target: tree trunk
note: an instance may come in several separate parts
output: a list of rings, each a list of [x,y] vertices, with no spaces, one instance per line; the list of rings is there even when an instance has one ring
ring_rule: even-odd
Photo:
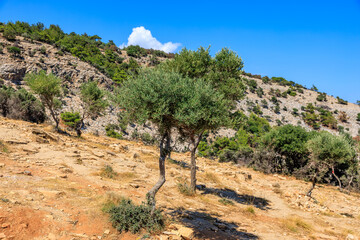
[[[196,180],[197,182],[196,175],[196,151],[199,144],[201,140],[203,132],[201,132],[197,137],[196,141],[195,138],[195,136],[191,137],[191,142],[192,146],[191,153],[191,182],[190,187],[191,189],[195,194],[196,190]]]
[[[342,190],[342,185],[340,180],[336,174],[335,173],[333,165],[332,168],[331,166],[333,176],[336,178],[339,184],[339,189]]]
[[[56,130],[60,129],[58,128],[59,122],[59,120],[58,120],[54,111],[52,107],[49,106],[50,113],[52,117],[55,122],[56,126]]]
[[[156,203],[155,199],[156,194],[166,181],[165,176],[165,160],[170,150],[170,143],[171,139],[170,134],[168,131],[162,136],[162,138],[160,142],[160,151],[159,164],[159,168],[160,174],[158,182],[156,183],[146,195],[147,203],[152,209],[152,214],[155,210]]]
[[[312,180],[312,185],[310,189],[309,190],[306,195],[311,198],[312,198],[312,192],[315,187],[316,183],[316,175],[315,175]]]
[[[193,192],[196,192],[196,179],[197,181],[196,176],[196,149],[193,145],[193,147],[191,151],[191,182],[190,187]]]

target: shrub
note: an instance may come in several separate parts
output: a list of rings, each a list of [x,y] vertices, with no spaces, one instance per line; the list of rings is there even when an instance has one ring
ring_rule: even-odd
[[[47,47],[43,46],[39,49],[40,53],[45,55],[46,53],[46,48]]]
[[[160,211],[156,209],[152,214],[152,209],[148,205],[142,204],[138,206],[133,204],[131,200],[127,199],[122,199],[120,203],[116,206],[111,207],[108,211],[110,215],[110,220],[114,228],[115,228],[120,232],[125,232],[129,231],[133,233],[137,233],[144,229],[149,232],[154,232],[159,231],[163,229],[165,225],[165,220]]]
[[[345,100],[340,98],[341,97],[337,97],[337,102],[338,104],[347,105],[348,103],[349,102]]]
[[[355,120],[360,121],[360,113],[357,114],[357,119]]]
[[[268,102],[264,99],[261,100],[261,105],[262,107],[267,109],[268,107]]]
[[[46,117],[44,108],[40,101],[37,100],[36,97],[22,88],[16,91],[10,87],[1,86],[0,89],[0,114],[6,117],[16,119],[38,123],[44,122]]]
[[[276,106],[275,104],[274,111],[276,114],[280,114],[280,106],[277,104]]]
[[[3,54],[3,48],[4,47],[0,46],[0,54]]]
[[[109,165],[107,165],[101,170],[100,175],[102,177],[113,179],[115,179],[118,175],[118,173],[114,171],[112,167]]]
[[[157,142],[156,138],[152,137],[149,133],[144,133],[140,135],[140,138],[145,145],[153,145],[157,143]]]
[[[13,46],[8,46],[7,49],[8,53],[9,53],[16,57],[20,56],[21,52],[20,48]]]
[[[268,83],[270,82],[270,78],[268,76],[264,76],[262,79],[263,83],[267,84]]]
[[[297,116],[299,115],[298,110],[297,108],[293,108],[292,115]]]
[[[186,196],[193,196],[195,195],[195,191],[193,191],[193,190],[190,186],[190,185],[186,183],[182,184],[183,183],[178,183],[177,186],[180,193]]]
[[[263,146],[272,150],[276,153],[284,157],[284,162],[280,162],[276,168],[281,169],[281,172],[290,173],[296,169],[300,168],[305,165],[309,153],[305,145],[312,135],[303,128],[299,126],[285,125],[280,127],[272,129],[270,132],[263,136],[262,141]]]
[[[8,151],[8,149],[6,145],[0,140],[0,152],[2,152],[7,153]]]
[[[349,119],[348,115],[343,111],[340,111],[339,116],[339,120],[342,122],[346,123]]]
[[[122,134],[116,131],[117,130],[119,130],[119,126],[114,124],[110,124],[105,127],[106,135],[106,136],[118,139],[122,139],[123,138]]]
[[[317,97],[316,100],[321,102],[325,101],[326,103],[327,100],[326,93],[321,93],[319,92]]]
[[[129,56],[137,58],[139,58],[143,56],[147,56],[147,54],[146,50],[138,45],[131,45],[126,48],[126,51],[128,55]]]
[[[64,123],[65,125],[74,130],[77,132],[78,137],[80,137],[81,133],[81,127],[82,123],[81,121],[81,117],[79,113],[80,112],[63,112],[65,113],[61,113],[60,118],[61,116],[61,119]]]

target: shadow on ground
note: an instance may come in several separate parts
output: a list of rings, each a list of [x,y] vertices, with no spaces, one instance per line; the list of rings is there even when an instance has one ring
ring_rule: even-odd
[[[194,237],[199,239],[218,240],[251,240],[260,239],[256,235],[246,232],[246,230],[240,228],[240,226],[235,223],[231,223],[220,219],[218,215],[212,215],[208,213],[201,211],[193,211],[181,209],[171,210],[170,215],[178,220],[185,226],[192,229],[194,232]]]
[[[231,200],[232,200],[238,203],[247,205],[251,205],[257,208],[262,210],[266,210],[270,209],[269,204],[270,206],[270,203],[267,199],[246,194],[239,194],[237,193],[233,190],[225,188],[221,189],[213,188],[208,188],[203,185],[198,185],[197,187],[202,193],[200,194],[210,194],[214,195]]]

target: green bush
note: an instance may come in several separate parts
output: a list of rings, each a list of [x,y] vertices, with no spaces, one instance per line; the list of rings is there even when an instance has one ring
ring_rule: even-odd
[[[8,46],[7,49],[8,52],[14,56],[20,56],[21,52],[20,48],[13,46]]]
[[[282,172],[287,173],[291,173],[295,170],[300,168],[304,166],[307,160],[307,157],[309,153],[306,147],[306,142],[311,138],[312,134],[307,132],[305,129],[299,126],[285,125],[280,127],[274,128],[262,138],[262,143],[264,147],[272,150],[276,153],[284,157],[284,162],[278,163],[281,165],[277,167]]]
[[[118,125],[112,124],[110,124],[105,127],[106,135],[106,136],[118,139],[122,139],[123,138],[122,134],[116,131],[120,129]]]
[[[80,137],[81,133],[81,130],[80,130],[82,126],[81,117],[79,112],[65,112],[60,114],[61,119],[64,123],[67,126],[72,129],[76,131],[78,136]]]
[[[144,56],[148,56],[147,55],[146,49],[143,48],[138,45],[131,45],[126,48],[127,55],[132,57],[139,58]]]
[[[165,224],[165,219],[159,210],[155,210],[153,214],[151,213],[151,209],[148,205],[142,204],[137,206],[133,204],[131,200],[127,199],[122,199],[119,205],[111,207],[108,211],[110,215],[110,220],[114,228],[116,228],[120,232],[125,232],[129,231],[133,233],[137,233],[144,229],[149,232],[155,232],[160,231],[164,228]]]
[[[357,116],[357,121],[360,121],[360,113],[358,113]]]
[[[0,114],[5,117],[38,123],[41,123],[45,121],[46,117],[45,111],[44,107],[39,100],[36,99],[36,97],[22,88],[17,91],[10,87],[2,86],[0,89]]]
[[[337,97],[337,102],[338,104],[347,105],[348,103],[349,102],[345,100],[340,98],[341,97]]]

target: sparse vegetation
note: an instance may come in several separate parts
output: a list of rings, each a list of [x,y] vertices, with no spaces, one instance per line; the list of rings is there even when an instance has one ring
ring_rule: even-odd
[[[120,232],[125,232],[129,231],[133,233],[137,233],[144,229],[150,233],[160,231],[164,228],[165,224],[165,219],[159,210],[152,211],[151,207],[145,204],[137,205],[133,204],[130,199],[122,199],[118,205],[110,207],[107,211],[110,215],[110,220],[114,228],[116,228]]]

